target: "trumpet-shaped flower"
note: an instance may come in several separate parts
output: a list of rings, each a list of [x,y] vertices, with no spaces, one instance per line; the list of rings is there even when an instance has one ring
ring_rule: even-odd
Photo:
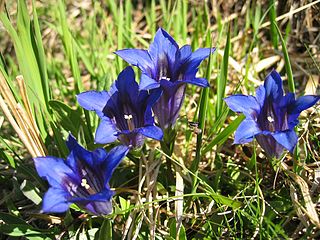
[[[153,109],[154,113],[157,118],[159,124],[162,129],[166,129],[173,126],[177,119],[184,99],[186,82],[192,84],[202,87],[208,87],[209,85],[207,80],[203,78],[197,78],[196,75],[199,66],[202,61],[209,56],[210,52],[212,52],[216,49],[204,48],[197,49],[194,53],[191,49],[191,46],[187,45],[180,48],[173,38],[165,31],[160,28],[157,32],[154,39],[149,48],[149,50],[135,49],[125,49],[114,52],[129,63],[140,68],[142,72],[139,88],[142,90],[153,90],[150,92],[159,92],[161,95],[160,99],[154,104]]]
[[[162,130],[158,127],[154,125],[154,120],[152,112],[152,106],[159,97],[157,94],[150,94],[145,90],[140,90],[136,81],[133,69],[130,67],[126,67],[119,75],[109,92],[105,91],[98,92],[96,91],[91,91],[80,93],[77,97],[79,103],[84,109],[95,111],[101,119],[100,125],[98,127],[95,136],[95,141],[102,144],[111,143],[117,139],[127,146],[139,147],[143,145],[144,139],[146,136],[157,140],[161,140],[163,135]]]
[[[249,142],[255,137],[260,145],[265,150],[267,157],[280,157],[285,148],[292,153],[297,143],[297,136],[293,128],[299,123],[298,117],[302,111],[314,105],[320,98],[319,96],[308,95],[299,97],[297,100],[292,92],[285,95],[282,86],[282,80],[280,76],[276,71],[272,71],[266,78],[264,84],[256,89],[256,96],[234,95],[226,98],[225,101],[231,110],[239,113],[243,113],[246,117],[236,130],[234,142],[236,144],[241,144]]]
[[[106,215],[112,212],[112,206],[111,199],[114,193],[109,186],[109,181],[114,170],[128,152],[128,146],[119,146],[114,148],[108,153],[102,148],[98,148],[92,152],[88,151],[78,144],[75,138],[70,133],[67,143],[70,153],[66,160],[55,157],[40,157],[34,158],[35,167],[39,175],[47,180],[50,186],[43,199],[42,210],[47,213],[54,212],[58,213],[67,211],[70,205],[74,203],[91,213],[95,215]]]

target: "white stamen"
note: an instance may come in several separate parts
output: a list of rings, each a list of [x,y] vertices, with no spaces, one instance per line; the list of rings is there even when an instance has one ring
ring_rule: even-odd
[[[125,113],[124,118],[124,119],[129,120],[133,118],[133,116],[131,114],[127,115]]]
[[[168,77],[162,77],[163,80],[167,80],[170,81],[170,78]]]
[[[274,122],[274,119],[270,116],[268,116],[267,119],[270,123]]]
[[[81,182],[81,186],[88,190],[90,187],[91,186],[87,183],[87,179],[82,179]]]

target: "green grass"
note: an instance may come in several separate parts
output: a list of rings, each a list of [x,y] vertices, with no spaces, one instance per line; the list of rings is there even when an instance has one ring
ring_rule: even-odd
[[[256,142],[244,145],[233,145],[233,134],[244,118],[229,111],[222,98],[236,93],[253,94],[256,87],[273,68],[279,68],[281,75],[285,77],[285,88],[299,95],[303,95],[309,76],[319,76],[319,51],[315,46],[312,30],[306,35],[299,27],[306,18],[319,30],[316,20],[318,6],[308,7],[312,15],[304,15],[306,9],[295,14],[300,18],[291,18],[284,23],[276,20],[279,2],[272,0],[262,5],[259,0],[245,6],[234,4],[181,1],[88,1],[81,3],[60,0],[46,4],[35,1],[8,2],[0,13],[1,29],[1,50],[0,72],[11,90],[16,102],[23,105],[23,100],[16,79],[16,75],[23,75],[33,116],[48,154],[64,158],[69,154],[64,142],[70,131],[81,144],[91,150],[98,147],[92,140],[99,121],[95,113],[85,111],[77,104],[76,94],[86,90],[108,90],[118,74],[127,64],[113,53],[117,49],[130,48],[148,48],[159,25],[169,32],[181,46],[189,43],[194,50],[200,47],[216,47],[217,51],[199,67],[199,76],[208,78],[210,88],[202,89],[188,85],[185,101],[176,128],[177,133],[173,151],[164,148],[150,139],[142,149],[148,161],[144,163],[139,151],[130,153],[113,175],[111,185],[117,192],[113,199],[114,212],[105,218],[87,215],[75,206],[65,214],[42,214],[40,201],[47,188],[47,183],[37,176],[30,153],[2,111],[0,115],[5,117],[0,133],[0,238],[18,237],[33,239],[120,239],[125,232],[126,238],[149,239],[153,221],[155,223],[155,239],[248,239],[252,238],[263,239],[317,238],[320,234],[318,221],[305,210],[312,207],[318,218],[318,214],[313,205],[307,202],[301,186],[306,187],[313,203],[319,202],[316,175],[318,167],[320,145],[319,134],[319,106],[301,116],[297,131],[301,136],[294,159],[287,153],[282,162],[295,167],[289,170],[277,169],[266,157]],[[182,198],[182,226],[177,234],[175,200]],[[259,72],[254,69],[261,61],[273,56],[280,56],[281,60],[264,65]],[[154,176],[156,198],[147,194]],[[168,177],[168,171],[181,176],[180,182]],[[183,183],[183,196],[175,196],[175,191]],[[172,162],[172,169],[167,169],[166,158]],[[189,122],[198,122],[198,127],[189,126]],[[280,14],[285,14],[290,6],[286,6]]]

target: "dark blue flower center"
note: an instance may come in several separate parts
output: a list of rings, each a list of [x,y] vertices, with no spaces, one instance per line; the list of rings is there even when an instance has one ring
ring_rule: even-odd
[[[136,103],[132,103],[130,98],[122,99],[118,93],[115,93],[109,101],[103,110],[104,114],[112,120],[120,131],[125,131],[127,130],[132,131],[136,128],[144,127],[144,115],[145,107],[143,104],[138,107]]]
[[[159,56],[158,60],[157,67],[158,65],[157,74],[154,78],[158,80],[159,81],[163,79],[163,80],[167,80],[170,81],[172,76],[170,69],[168,58],[166,54],[164,53],[163,53]]]
[[[63,180],[63,184],[72,197],[73,198],[78,198],[76,197],[85,198],[89,196],[100,192],[104,189],[103,182],[103,176],[102,176],[98,173],[93,171],[90,166],[89,166],[83,162],[85,161],[77,160],[77,170],[75,170],[77,174],[77,177],[66,176]]]
[[[285,107],[281,107],[276,103],[270,99],[266,99],[263,108],[262,108],[257,120],[259,126],[262,130],[271,131],[269,132],[283,131],[288,129],[287,108]]]

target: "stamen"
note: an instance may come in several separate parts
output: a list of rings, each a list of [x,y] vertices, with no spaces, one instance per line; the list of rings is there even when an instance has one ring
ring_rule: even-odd
[[[133,117],[130,113],[129,115],[125,114],[124,117],[124,119],[129,120],[133,118]]]
[[[85,188],[87,190],[91,188],[89,184],[87,183],[87,179],[82,179],[81,182],[81,186]]]
[[[124,119],[128,120],[127,121],[129,131],[135,130],[134,129],[134,124],[132,120],[130,120],[134,117],[130,114],[128,116],[126,113],[124,116]]]
[[[274,122],[274,119],[270,116],[268,116],[267,119],[270,123]]]
[[[170,81],[170,78],[168,77],[162,77],[163,81],[164,80]]]

